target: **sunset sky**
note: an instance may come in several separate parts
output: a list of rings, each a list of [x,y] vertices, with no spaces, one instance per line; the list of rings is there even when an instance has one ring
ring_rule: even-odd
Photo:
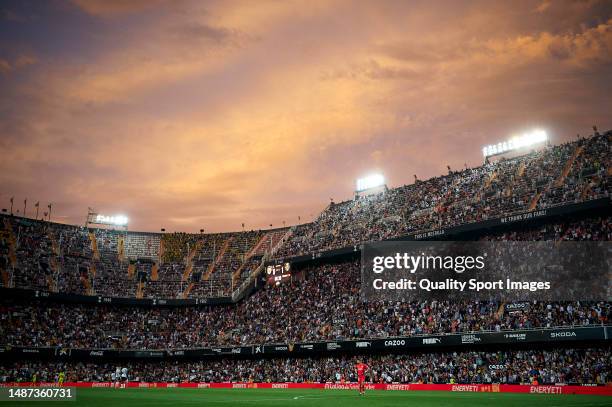
[[[223,231],[268,227],[310,220],[333,199],[351,199],[355,178],[380,169],[392,187],[412,182],[415,173],[422,179],[445,173],[447,163],[453,168],[482,164],[481,146],[535,127],[546,129],[555,144],[589,132],[594,123],[604,130],[612,128],[612,1],[603,1],[335,1],[197,1],[116,0],[32,1],[1,1],[0,7],[0,208],[9,208],[9,197],[15,196],[15,209],[21,209],[27,196],[30,216],[34,202],[53,203],[53,220],[83,224],[89,206],[107,214],[123,213],[130,217],[132,230]]]

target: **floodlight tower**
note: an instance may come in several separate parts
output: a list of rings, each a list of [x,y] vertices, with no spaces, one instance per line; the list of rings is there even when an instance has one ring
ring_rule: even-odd
[[[356,180],[355,199],[359,199],[361,197],[379,193],[384,192],[388,190],[385,179],[383,175],[379,173],[374,173]]]
[[[508,152],[522,149],[544,143],[548,142],[548,136],[546,131],[537,129],[530,132],[525,133],[519,136],[512,137],[511,139],[495,144],[485,146],[482,148],[482,152],[485,162],[491,157],[507,153]]]

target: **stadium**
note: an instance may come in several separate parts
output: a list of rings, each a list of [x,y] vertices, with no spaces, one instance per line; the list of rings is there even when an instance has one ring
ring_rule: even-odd
[[[318,196],[320,209],[309,221],[262,223],[258,227],[221,220],[219,232],[158,228],[131,229],[133,219],[146,219],[149,209],[124,211],[98,210],[100,197],[70,190],[60,203],[20,200],[12,190],[38,185],[38,194],[60,194],[60,183],[38,172],[41,184],[33,184],[26,178],[1,178],[0,255],[0,404],[17,405],[34,400],[52,405],[144,405],[329,406],[468,405],[609,406],[612,401],[612,302],[610,243],[612,236],[612,131],[593,126],[588,134],[576,137],[535,127],[514,137],[485,139],[491,145],[468,147],[477,151],[479,163],[421,179],[400,173],[394,186],[377,170],[357,179],[350,195],[339,201]],[[425,259],[438,259],[444,284],[408,288],[421,269],[399,275],[400,250],[423,257],[422,269],[429,265]],[[77,8],[89,18],[118,19],[142,18],[152,11],[135,7],[137,2],[85,2]],[[90,182],[113,202],[130,204],[130,197],[115,192],[108,182],[121,183],[119,173],[102,166],[107,172],[104,183]],[[499,284],[481,284],[477,292],[464,293],[475,271],[492,262],[487,278],[500,277]],[[9,140],[0,142],[8,148],[2,172],[21,171],[11,160],[29,156]],[[14,24],[25,9],[10,4],[4,11],[6,24]],[[61,145],[61,168],[69,168],[71,141]],[[0,116],[12,125],[0,129],[19,128],[2,102]],[[89,103],[105,115],[113,110],[98,99]],[[384,261],[383,250],[398,251],[396,263]],[[78,172],[70,170],[66,179],[79,179],[77,186],[87,189]],[[21,67],[16,61],[3,71],[7,78]],[[83,111],[70,117],[76,123],[92,113]],[[61,215],[82,212],[83,223]],[[372,267],[371,252],[380,257],[379,268]],[[132,172],[141,171],[135,158],[128,163]],[[159,214],[169,224],[174,214]],[[298,214],[300,201],[289,199]],[[228,200],[218,205],[231,213]],[[158,167],[143,163],[146,173]],[[452,260],[451,266],[442,266],[444,257]],[[82,211],[82,200],[93,205]],[[153,185],[164,184],[157,174]],[[330,171],[343,167],[336,161]],[[43,171],[56,171],[50,163]]]

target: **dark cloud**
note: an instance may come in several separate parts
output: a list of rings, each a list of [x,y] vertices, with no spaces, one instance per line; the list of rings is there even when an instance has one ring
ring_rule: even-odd
[[[12,69],[11,65],[8,61],[4,59],[0,59],[0,73],[5,74],[11,71]]]
[[[170,8],[173,4],[180,3],[180,1],[173,2],[172,0],[72,0],[72,3],[84,12],[96,16],[114,16],[118,15],[138,13],[158,8],[166,9]]]
[[[205,40],[217,42],[224,42],[237,34],[235,31],[220,27],[215,27],[208,25],[194,22],[175,28],[174,33],[181,39],[192,41],[197,40]]]
[[[29,55],[19,55],[12,61],[7,60],[9,59],[0,58],[0,74],[6,74],[37,63],[37,59]]]
[[[0,10],[0,18],[11,22],[23,22],[27,20],[26,18],[20,15],[14,11],[7,9],[3,10]]]

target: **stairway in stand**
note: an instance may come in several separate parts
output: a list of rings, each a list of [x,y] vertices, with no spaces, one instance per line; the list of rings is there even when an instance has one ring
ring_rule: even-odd
[[[91,283],[90,275],[88,269],[88,275],[86,276],[81,276],[80,278],[82,283],[85,290],[85,294],[88,295],[94,295],[93,289]]]
[[[220,263],[234,237],[230,237],[225,240],[221,249],[217,255],[214,259],[209,265],[206,271],[202,276],[202,281],[206,281],[209,280],[214,271],[215,267]]]
[[[551,186],[556,188],[561,188],[570,172],[573,165],[575,161],[582,152],[584,147],[580,145],[575,148],[575,149],[570,157],[567,161],[561,173]],[[533,197],[529,205],[529,211],[535,210],[537,207],[537,205],[544,192],[550,191],[551,185],[550,184],[542,191],[537,192]]]
[[[140,298],[139,299],[143,298],[143,293],[144,283],[143,281],[139,281],[137,287],[136,294],[136,298]]]
[[[558,188],[562,186],[566,178],[570,172],[573,164],[577,158],[582,152],[584,147],[580,145],[576,147],[576,148],[566,163],[560,176],[555,182],[554,186]]]
[[[529,211],[533,211],[536,208],[540,198],[541,198],[542,194],[542,192],[537,192],[533,197],[529,205],[528,209]]]
[[[92,256],[94,260],[100,260],[100,253],[98,249],[97,240],[94,232],[90,231],[89,231],[88,235],[91,243]]]
[[[524,174],[526,169],[526,165],[524,161],[522,162],[521,162],[514,176],[504,191],[504,196],[509,198],[510,197],[511,197],[515,186],[518,181],[518,180],[522,178]]]
[[[185,268],[181,277],[181,281],[186,282],[184,281],[189,281],[191,276],[193,272],[193,260],[195,256],[202,247],[203,243],[201,240],[196,242],[189,252],[185,260]]]
[[[193,282],[190,282],[182,294],[182,298],[185,299],[187,299],[188,298],[190,293],[193,288],[194,284]]]

